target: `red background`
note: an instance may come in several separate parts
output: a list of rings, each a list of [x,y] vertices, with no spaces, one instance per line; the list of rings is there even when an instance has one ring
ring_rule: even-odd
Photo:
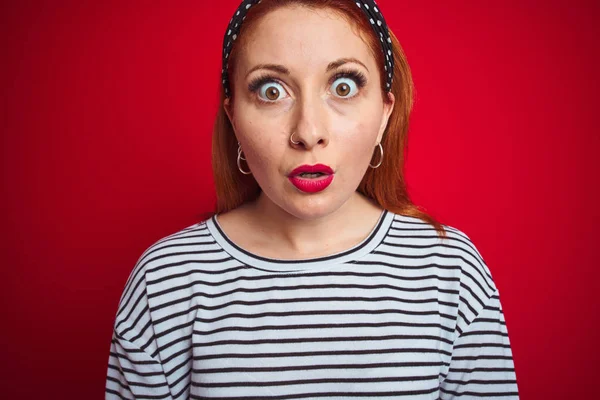
[[[158,238],[199,221],[200,212],[210,210],[214,200],[210,159],[211,130],[217,107],[222,36],[239,0],[202,1],[140,2],[19,1],[3,2],[0,11],[2,54],[2,224],[2,397],[9,399],[50,398],[73,399],[102,399],[112,326],[124,283],[141,252]],[[482,253],[499,287],[513,350],[519,388],[523,399],[586,399],[596,393],[599,276],[597,256],[599,210],[597,153],[600,146],[598,125],[600,54],[598,46],[600,3],[593,1],[510,1],[379,1],[385,17],[405,48],[417,89],[409,146],[408,177],[412,198],[436,217],[468,234]]]

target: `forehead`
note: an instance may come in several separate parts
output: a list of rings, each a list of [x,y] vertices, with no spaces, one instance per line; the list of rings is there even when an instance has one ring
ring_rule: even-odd
[[[329,9],[312,9],[300,6],[287,6],[276,9],[257,21],[253,27],[247,33],[239,52],[239,65],[242,70],[248,70],[254,65],[262,63],[273,63],[284,64],[292,71],[325,71],[325,66],[333,60],[345,57],[354,57],[365,63],[370,71],[375,70],[375,60],[371,53],[369,48],[360,36],[358,30],[341,15],[336,11]]]

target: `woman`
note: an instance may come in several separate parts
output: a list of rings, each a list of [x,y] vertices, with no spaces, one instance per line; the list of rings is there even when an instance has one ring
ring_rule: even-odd
[[[236,11],[225,34],[223,52],[222,105],[214,128],[213,163],[218,202],[214,215],[156,242],[141,255],[124,289],[115,323],[106,386],[106,398],[181,399],[185,398],[252,399],[388,398],[437,399],[481,397],[518,398],[512,355],[498,291],[482,257],[468,237],[458,229],[437,222],[410,202],[403,179],[403,156],[412,101],[412,80],[404,54],[374,1],[245,0]]]

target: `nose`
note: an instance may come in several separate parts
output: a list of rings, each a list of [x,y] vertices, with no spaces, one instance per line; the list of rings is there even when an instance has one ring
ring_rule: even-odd
[[[327,128],[327,120],[326,105],[323,100],[317,94],[311,95],[305,94],[299,99],[296,105],[296,109],[294,115],[295,120],[292,126],[292,134],[290,144],[294,147],[302,147],[309,150],[319,145],[324,146],[328,145],[329,139]]]

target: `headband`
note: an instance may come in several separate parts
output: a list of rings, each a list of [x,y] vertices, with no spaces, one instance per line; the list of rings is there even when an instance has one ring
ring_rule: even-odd
[[[364,13],[369,20],[371,26],[379,37],[384,55],[385,55],[384,66],[386,73],[386,92],[391,91],[393,79],[394,63],[392,52],[392,44],[387,25],[383,16],[377,6],[376,0],[348,0],[354,2]],[[222,82],[225,92],[225,97],[230,97],[230,90],[228,76],[228,59],[233,43],[237,38],[243,21],[246,17],[247,12],[252,6],[261,2],[261,0],[243,0],[234,15],[231,19],[226,32],[223,43],[222,74]]]

